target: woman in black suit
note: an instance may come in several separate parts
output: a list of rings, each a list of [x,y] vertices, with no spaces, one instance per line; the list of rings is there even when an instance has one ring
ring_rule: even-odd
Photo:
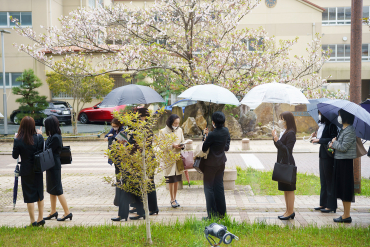
[[[44,217],[44,220],[49,220],[55,217],[59,221],[64,221],[68,219],[72,220],[72,213],[70,213],[65,197],[63,193],[63,189],[61,179],[61,167],[60,154],[63,146],[61,132],[58,119],[54,116],[49,116],[45,121],[45,132],[48,137],[46,141],[45,149],[52,149],[55,165],[55,166],[50,169],[46,171],[46,176],[47,192],[50,194],[51,210],[50,214],[46,217]],[[58,213],[56,210],[56,204],[58,198],[64,210],[64,214],[62,218],[58,218]]]
[[[295,165],[293,154],[292,156],[294,146],[296,141],[296,130],[297,130],[294,117],[291,112],[284,112],[279,115],[280,119],[278,123],[279,127],[284,130],[280,133],[280,137],[278,137],[275,130],[272,131],[273,141],[274,139],[274,144],[278,150],[277,157],[277,162],[285,164],[288,164],[287,149],[288,151],[289,161],[290,165]],[[294,192],[296,189],[296,184],[289,185],[284,183],[278,182],[278,188],[280,191],[284,191],[284,195],[286,204],[286,212],[281,216],[277,216],[281,220],[285,220],[294,219],[295,215],[294,210],[294,206],[295,196]]]
[[[327,145],[331,142],[333,138],[337,137],[338,130],[335,124],[333,124],[324,116],[319,112],[319,130],[311,135],[317,138],[312,140],[312,143],[320,143],[319,158],[319,162],[320,182],[321,186],[320,197],[320,206],[313,209],[318,210],[324,213],[329,213],[332,211],[336,212],[337,204],[337,200],[333,194],[332,187],[333,189],[333,179],[334,157],[329,156],[326,151]]]
[[[205,136],[205,140],[202,147],[202,151],[205,152],[209,149],[208,157],[204,161],[203,177],[204,189],[206,200],[206,204],[208,217],[202,218],[205,220],[215,217],[224,217],[226,213],[226,203],[224,191],[223,179],[225,167],[225,163],[227,160],[225,152],[229,150],[230,142],[230,136],[228,128],[224,127],[225,119],[224,113],[220,112],[215,112],[212,116],[212,123],[215,130],[208,134],[208,129],[204,129]]]
[[[33,118],[26,115],[22,120],[14,142],[12,156],[15,160],[21,155],[21,162],[19,175],[21,176],[21,184],[23,193],[24,201],[27,205],[28,210],[32,226],[42,226],[46,223],[43,219],[44,198],[43,189],[43,176],[42,172],[38,173],[34,171],[34,159],[35,153],[42,151],[44,143],[42,136],[38,136],[35,129],[35,122]],[[39,213],[37,221],[35,221],[34,208],[34,202],[37,202],[38,206],[38,213]]]

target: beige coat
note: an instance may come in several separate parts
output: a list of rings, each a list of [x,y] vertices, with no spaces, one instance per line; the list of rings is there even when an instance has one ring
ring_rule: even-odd
[[[181,128],[181,127],[178,128],[174,131],[167,126],[165,128],[161,129],[159,133],[162,138],[162,136],[164,137],[165,135],[174,133],[176,136],[176,141],[173,143],[178,144],[184,142],[184,138],[182,129]],[[165,176],[171,176],[178,175],[182,174],[178,171],[176,164],[177,163],[175,163],[170,166],[164,171]],[[176,151],[174,152],[180,153],[181,151],[181,149],[176,149]]]

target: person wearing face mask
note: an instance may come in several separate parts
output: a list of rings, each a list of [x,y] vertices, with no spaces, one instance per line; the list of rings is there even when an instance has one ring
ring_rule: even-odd
[[[293,154],[292,156],[294,146],[296,141],[296,126],[294,116],[291,112],[284,112],[279,115],[280,120],[278,122],[279,127],[284,130],[280,134],[280,138],[277,134],[275,129],[272,133],[274,144],[278,150],[277,157],[277,162],[285,164],[288,164],[288,159],[286,149],[287,147],[289,154],[289,161],[290,165],[295,165]],[[281,220],[285,220],[294,219],[295,215],[294,211],[294,207],[296,184],[289,185],[284,183],[278,182],[278,188],[280,191],[284,191],[284,196],[286,204],[286,210],[284,214],[277,217]]]
[[[224,113],[218,111],[213,113],[212,118],[213,131],[209,133],[207,128],[204,130],[205,138],[202,148],[203,153],[209,150],[208,158],[204,160],[203,179],[207,211],[208,216],[203,218],[205,220],[211,219],[213,217],[218,217],[223,218],[226,213],[226,203],[224,191],[223,179],[225,167],[225,164],[227,160],[225,152],[229,150],[230,144],[230,136],[228,128],[224,127],[225,119]]]
[[[108,141],[108,148],[110,147],[112,143],[115,139],[115,138],[118,134],[119,133],[123,130],[123,127],[119,120],[117,118],[113,118],[111,124],[112,128],[111,129],[105,136],[104,140],[107,141]],[[108,158],[108,163],[111,165],[114,163],[109,159]],[[116,175],[119,170],[118,171],[116,166]]]
[[[180,119],[178,115],[172,113],[169,117],[166,122],[166,128],[161,129],[160,133],[163,137],[168,134],[176,134],[176,141],[172,144],[172,148],[179,154],[183,148],[184,150],[184,145],[179,145],[184,142],[184,137],[182,129],[179,127],[180,123]],[[177,169],[176,163],[175,163],[167,167],[164,172],[165,174],[166,184],[168,182],[171,199],[170,203],[172,208],[176,208],[181,206],[176,199],[178,187],[178,182],[182,182],[182,172]]]
[[[338,218],[333,218],[334,222],[343,223],[351,223],[352,219],[350,215],[350,211],[351,203],[355,201],[354,190],[354,184],[353,161],[357,156],[356,135],[355,129],[352,125],[355,117],[351,114],[346,111],[341,109],[338,113],[338,123],[343,125],[342,129],[339,133],[338,138],[333,138],[329,146],[335,150],[334,159],[334,167],[333,174],[334,172],[333,193],[335,198],[340,198],[343,203],[344,211],[343,215]]]
[[[311,136],[317,138],[312,139],[312,143],[320,143],[319,158],[319,162],[320,182],[321,186],[320,197],[320,206],[313,209],[318,210],[324,213],[329,213],[332,211],[336,212],[337,204],[337,199],[333,195],[332,190],[333,178],[334,158],[330,157],[327,153],[326,149],[328,144],[331,140],[337,136],[338,132],[336,125],[332,123],[324,116],[323,116],[320,111],[318,112],[319,116],[319,127],[318,131],[313,133]]]

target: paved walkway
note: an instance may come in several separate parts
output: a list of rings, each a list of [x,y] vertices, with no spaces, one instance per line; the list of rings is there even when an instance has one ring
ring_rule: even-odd
[[[141,224],[143,220],[117,223],[111,222],[110,218],[117,215],[118,208],[113,205],[115,188],[103,181],[103,177],[114,175],[114,168],[108,165],[103,155],[83,154],[74,154],[74,160],[72,165],[63,166],[62,173],[62,181],[66,198],[74,216],[72,221],[60,222],[53,220],[47,222],[46,227],[59,226],[117,224]],[[318,206],[319,196],[297,196],[295,205],[296,219],[287,221],[281,221],[276,218],[285,211],[284,196],[255,196],[249,186],[237,186],[236,190],[226,191],[227,210],[232,219],[239,221],[256,222],[263,221],[269,224],[296,226],[305,226],[309,224],[326,225],[335,225],[332,219],[341,215],[343,210],[342,204],[338,201],[339,208],[336,214],[324,214],[314,211],[313,207]],[[154,222],[162,222],[169,223],[178,220],[182,221],[187,217],[194,217],[198,219],[206,215],[204,194],[202,187],[196,186],[186,187],[178,193],[178,200],[182,207],[175,209],[170,208],[170,196],[164,185],[160,185],[161,176],[157,176],[156,180],[158,185],[157,194],[160,214],[149,218]],[[18,201],[14,211],[12,204],[12,191],[14,180],[12,173],[14,169],[14,162],[9,155],[0,156],[0,226],[23,226],[29,223],[29,217],[23,200],[20,185],[18,193]],[[351,212],[353,223],[348,226],[370,226],[370,199],[362,196],[357,196]],[[268,168],[270,163],[276,158],[276,154],[268,154],[256,153],[255,156],[264,167]],[[310,160],[317,160],[311,166],[317,166],[318,158],[316,153],[303,153],[295,155],[303,157],[298,159],[308,161],[303,167],[310,167]],[[227,163],[247,167],[246,163],[239,153],[228,154],[229,162]],[[45,216],[49,213],[50,199],[45,191]],[[61,206],[57,204],[59,213],[63,213]]]

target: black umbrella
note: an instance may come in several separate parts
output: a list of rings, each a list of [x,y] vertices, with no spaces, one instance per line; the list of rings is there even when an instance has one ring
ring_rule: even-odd
[[[123,86],[115,89],[108,94],[101,103],[101,107],[134,104],[148,104],[153,103],[166,102],[156,91],[149,87],[133,84],[129,85]]]
[[[17,199],[18,185],[19,169],[19,157],[17,160],[17,164],[15,168],[14,175],[15,173],[15,178],[13,192],[13,210],[15,207]]]

